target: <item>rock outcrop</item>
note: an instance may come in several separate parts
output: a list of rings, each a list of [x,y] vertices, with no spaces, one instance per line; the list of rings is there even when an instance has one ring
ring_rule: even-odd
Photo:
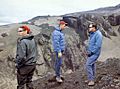
[[[115,14],[111,14],[113,15],[108,16],[108,20],[111,25],[114,26],[120,25],[120,15],[118,15],[116,16]]]
[[[114,30],[113,30],[111,26],[110,21],[105,18],[104,17],[104,16],[99,15],[91,13],[81,13],[80,15],[76,17],[77,16],[70,16],[68,15],[67,17],[67,15],[63,17],[63,20],[67,22],[69,26],[77,30],[75,31],[80,34],[80,38],[81,37],[83,41],[87,39],[88,38],[87,35],[88,26],[90,23],[94,23],[98,24],[98,29],[100,29],[103,35],[106,37],[110,38],[110,36],[117,36],[117,35]],[[119,24],[120,23],[116,24],[119,25]]]

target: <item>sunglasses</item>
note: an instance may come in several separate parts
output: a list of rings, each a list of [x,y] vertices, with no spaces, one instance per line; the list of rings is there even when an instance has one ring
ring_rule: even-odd
[[[21,31],[17,31],[19,32],[23,32],[23,30],[19,30]]]
[[[94,27],[90,27],[88,28],[92,28]]]
[[[24,30],[22,28],[18,28],[18,32],[23,32]]]

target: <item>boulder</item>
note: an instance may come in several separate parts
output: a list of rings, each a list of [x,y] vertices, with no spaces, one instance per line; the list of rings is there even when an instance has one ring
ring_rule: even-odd
[[[10,34],[6,33],[2,33],[1,36],[4,37],[8,36]]]
[[[108,20],[111,25],[114,26],[120,25],[120,15],[117,15],[113,14],[109,16],[108,15]]]

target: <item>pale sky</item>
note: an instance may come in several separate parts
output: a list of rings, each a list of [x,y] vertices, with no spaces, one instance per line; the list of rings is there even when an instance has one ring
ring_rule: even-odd
[[[62,15],[75,12],[79,12],[84,11],[91,10],[103,7],[112,6],[114,6],[120,4],[120,0],[1,0],[0,3],[0,23],[7,23],[18,22],[25,21],[32,18],[36,16],[45,15]]]

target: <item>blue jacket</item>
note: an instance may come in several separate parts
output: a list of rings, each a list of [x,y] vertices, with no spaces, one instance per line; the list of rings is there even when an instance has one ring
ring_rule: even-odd
[[[64,34],[59,27],[56,27],[52,34],[52,42],[53,48],[55,52],[60,52],[65,50],[65,39]]]
[[[94,54],[99,55],[101,51],[102,41],[102,35],[100,31],[98,30],[95,32],[91,32],[90,35],[89,41],[88,50],[86,51],[91,52]]]

